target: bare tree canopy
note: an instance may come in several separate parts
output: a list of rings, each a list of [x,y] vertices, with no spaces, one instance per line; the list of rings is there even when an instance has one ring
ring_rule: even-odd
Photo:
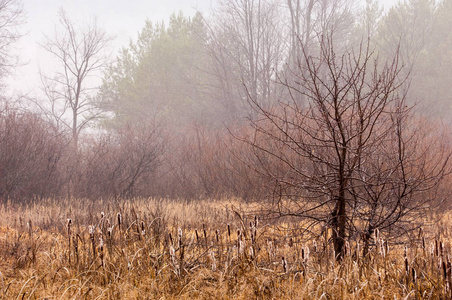
[[[23,5],[21,0],[0,0],[0,79],[3,79],[17,63],[18,59],[15,55],[11,53],[11,46],[22,36],[18,29],[18,25],[20,25],[24,22],[23,15]],[[4,86],[1,82],[0,86]]]
[[[396,229],[408,229],[414,224],[415,216],[437,197],[435,191],[444,176],[450,171],[447,165],[451,151],[420,124],[411,121],[415,118],[410,107],[405,104],[405,98],[399,89],[403,81],[399,79],[400,69],[397,54],[392,61],[381,63],[374,57],[368,46],[355,50],[347,50],[342,53],[336,51],[331,38],[321,37],[317,56],[305,53],[290,79],[282,82],[292,97],[289,101],[283,101],[270,109],[266,109],[251,97],[251,103],[260,116],[251,122],[256,132],[247,140],[254,148],[260,163],[260,171],[275,182],[276,204],[272,211],[282,216],[287,215],[298,216],[317,224],[321,223],[332,230],[332,238],[337,259],[342,257],[346,240],[364,237],[364,243],[368,244],[368,235],[378,228],[392,234],[401,232]]]
[[[58,126],[63,125],[71,130],[75,144],[77,144],[77,138],[82,129],[91,121],[97,117],[99,113],[95,111],[94,93],[97,88],[92,82],[93,78],[99,75],[108,62],[105,52],[112,38],[97,24],[95,20],[79,28],[71,20],[62,9],[59,14],[59,26],[52,37],[47,37],[42,47],[50,53],[58,62],[59,66],[56,72],[48,75],[41,71],[41,78],[44,91],[50,104],[50,108],[45,108],[46,112]],[[65,116],[69,111],[71,118]]]

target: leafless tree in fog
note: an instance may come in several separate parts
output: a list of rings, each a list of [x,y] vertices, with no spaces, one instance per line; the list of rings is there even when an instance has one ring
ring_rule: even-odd
[[[17,63],[17,59],[15,55],[11,53],[11,46],[22,36],[18,30],[18,26],[24,22],[23,17],[23,5],[21,0],[0,0],[0,78],[2,78],[9,73],[11,67],[15,66]],[[4,84],[0,84],[1,87]]]
[[[354,25],[354,18],[352,9],[356,0],[286,0],[290,19],[289,27],[290,29],[290,50],[289,65],[296,64],[303,60],[303,54],[299,45],[302,44],[305,52],[309,52],[314,43],[311,42],[317,35],[330,33],[337,41],[342,40],[342,44],[347,41],[347,37]]]
[[[59,66],[57,72],[49,74],[45,72],[41,72],[42,87],[50,106],[39,105],[53,120],[57,125],[63,125],[71,130],[74,145],[77,145],[79,133],[91,121],[97,117],[99,113],[95,111],[94,94],[95,88],[91,81],[107,65],[107,57],[104,53],[112,38],[94,21],[81,27],[77,26],[62,9],[59,14],[59,26],[52,37],[47,36],[45,41],[42,45],[58,62]],[[72,116],[66,119],[68,112]]]
[[[256,132],[246,140],[254,147],[260,163],[260,171],[275,183],[275,205],[270,212],[280,216],[295,216],[330,229],[335,252],[338,259],[343,257],[345,240],[363,237],[366,246],[369,242],[368,235],[377,229],[393,235],[414,225],[413,218],[438,196],[435,193],[443,177],[449,172],[447,165],[450,153],[438,137],[413,122],[414,116],[410,107],[405,104],[405,95],[398,92],[403,80],[399,80],[400,68],[397,56],[385,64],[380,64],[368,47],[364,46],[357,50],[337,51],[331,37],[322,37],[319,43],[318,55],[307,54],[302,47],[303,59],[292,73],[297,76],[295,80],[282,82],[292,97],[289,101],[282,101],[270,109],[264,107],[250,96],[252,106],[260,116],[251,122]],[[306,100],[301,106],[296,99],[300,93]]]
[[[215,93],[227,110],[232,116],[243,115],[246,102],[246,94],[242,86],[247,85],[250,94],[266,106],[270,100],[276,98],[274,86],[276,75],[283,65],[286,52],[284,38],[284,26],[281,18],[282,12],[277,0],[268,0],[263,1],[251,0],[226,0],[221,2],[219,11],[211,25],[209,50],[212,58],[214,73],[217,78],[218,89]]]

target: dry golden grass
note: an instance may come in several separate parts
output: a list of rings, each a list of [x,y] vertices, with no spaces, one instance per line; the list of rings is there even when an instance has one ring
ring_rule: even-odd
[[[348,253],[342,262],[336,262],[326,234],[314,239],[304,238],[291,229],[301,224],[263,221],[241,212],[253,208],[250,204],[241,208],[238,201],[197,201],[189,202],[173,200],[138,199],[126,201],[93,201],[68,199],[60,201],[48,200],[32,205],[21,205],[5,202],[0,205],[0,299],[262,299],[446,299],[451,297],[450,228],[452,215],[447,215],[433,227],[427,228],[405,243],[387,244],[383,237],[376,236],[368,257],[361,257],[360,244],[348,245]]]

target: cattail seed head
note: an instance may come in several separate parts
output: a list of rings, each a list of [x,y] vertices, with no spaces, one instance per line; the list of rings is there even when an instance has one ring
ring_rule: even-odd
[[[69,217],[69,219],[67,219],[67,231],[69,237],[71,234],[71,227],[72,221]]]
[[[285,273],[289,272],[288,271],[288,267],[286,259],[283,257],[282,258],[282,264],[284,272]]]
[[[141,221],[141,234],[143,237],[146,233],[145,225],[144,221]]]
[[[173,243],[172,233],[171,235],[171,233],[167,234],[169,235],[169,239],[172,246]]]
[[[117,219],[119,230],[121,228],[122,218],[121,213],[118,212],[117,215]]]
[[[178,244],[179,248],[182,248],[182,235],[183,233],[181,228],[179,226],[178,231]]]
[[[32,228],[32,222],[30,218],[29,221],[27,223],[27,227],[29,234],[29,236],[32,236],[33,229]]]

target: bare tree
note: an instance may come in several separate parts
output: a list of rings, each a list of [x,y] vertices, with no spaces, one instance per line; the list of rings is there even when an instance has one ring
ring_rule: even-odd
[[[77,145],[79,134],[85,126],[99,115],[93,100],[96,87],[93,81],[107,63],[107,58],[105,51],[112,39],[95,21],[78,28],[68,17],[62,9],[59,14],[59,24],[62,30],[56,29],[53,37],[47,37],[42,45],[59,63],[59,69],[50,76],[41,71],[41,78],[44,92],[51,105],[39,105],[53,120],[58,125],[63,125],[71,130],[74,145]]]
[[[277,0],[226,0],[220,2],[220,8],[215,17],[215,21],[210,23],[209,51],[213,64],[213,73],[217,79],[217,89],[214,90],[215,96],[226,108],[232,116],[243,115],[246,107],[246,93],[242,86],[246,85],[250,94],[264,105],[268,105],[269,100],[276,98],[274,86],[277,73],[283,67],[286,50],[284,40],[286,36],[281,17],[282,12]]]
[[[18,26],[24,22],[23,15],[23,5],[21,0],[0,0],[0,78],[4,78],[9,72],[11,68],[17,64],[17,57],[11,53],[11,46],[21,37],[21,33],[18,30]]]
[[[270,211],[280,216],[297,216],[312,222],[309,227],[321,223],[325,229],[330,228],[336,257],[343,257],[346,239],[363,238],[368,245],[370,234],[377,229],[392,235],[413,227],[418,213],[439,196],[436,192],[443,177],[450,172],[448,161],[451,154],[439,138],[412,122],[415,118],[410,107],[406,106],[404,94],[398,93],[403,80],[398,80],[400,69],[397,56],[381,67],[367,46],[355,51],[336,52],[331,38],[321,38],[319,55],[313,56],[303,51],[303,59],[292,73],[298,76],[295,81],[282,82],[292,96],[291,100],[282,102],[268,110],[250,97],[252,105],[261,117],[251,121],[256,133],[246,140],[253,146],[260,163],[260,171],[275,183],[276,205]],[[295,100],[300,93],[308,101],[301,106]]]

